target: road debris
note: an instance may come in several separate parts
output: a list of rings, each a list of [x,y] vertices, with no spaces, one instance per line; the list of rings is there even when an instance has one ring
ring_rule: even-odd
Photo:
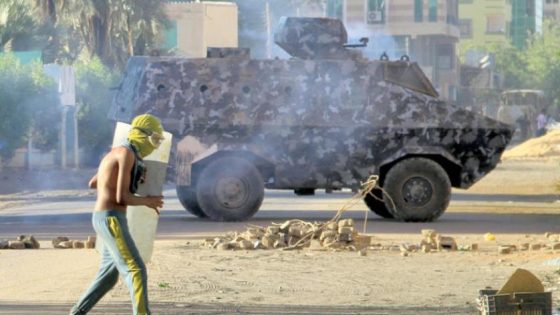
[[[340,220],[337,222],[313,223],[295,219],[265,227],[251,226],[241,233],[233,232],[221,237],[209,238],[204,241],[203,246],[223,250],[231,250],[240,249],[244,250],[263,249],[281,249],[285,250],[306,248],[310,250],[321,251],[330,249],[336,250],[360,251],[367,248],[371,242],[371,236],[365,235],[360,235],[355,228],[353,220],[349,219]]]
[[[94,236],[88,236],[87,241],[71,240],[68,237],[60,236],[55,238],[52,241],[53,247],[57,249],[69,249],[73,248],[78,249],[84,248],[91,249],[95,248],[96,237]]]
[[[19,235],[16,240],[4,240],[0,241],[0,249],[38,249],[40,248],[40,244],[35,238],[33,235]]]

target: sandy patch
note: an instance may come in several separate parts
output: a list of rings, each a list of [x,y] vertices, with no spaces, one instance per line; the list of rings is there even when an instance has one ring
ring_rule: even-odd
[[[497,244],[514,244],[533,241],[546,241],[543,235],[497,235],[497,242],[484,242],[481,235],[455,236],[460,244],[480,243],[480,250],[473,252],[414,253],[405,258],[398,252],[370,250],[365,258],[354,252],[279,251],[275,250],[247,251],[222,251],[200,248],[197,241],[157,241],[153,261],[148,265],[150,299],[155,302],[269,304],[304,305],[383,305],[460,307],[473,306],[478,290],[488,286],[499,287],[516,268],[526,268],[535,273],[553,293],[556,303],[560,302],[560,274],[557,267],[543,265],[544,261],[560,256],[560,254],[549,251],[518,252],[508,255],[498,255]],[[95,250],[57,250],[50,248],[48,243],[43,242],[43,250],[0,250],[0,301],[41,302],[74,302],[95,275],[99,259]],[[420,241],[420,235],[405,235],[376,236],[373,240],[386,245]],[[126,302],[129,298],[125,287],[121,281],[102,301],[107,302]]]

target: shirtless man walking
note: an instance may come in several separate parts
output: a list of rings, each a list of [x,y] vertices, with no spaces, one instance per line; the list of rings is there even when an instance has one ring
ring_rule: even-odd
[[[89,187],[97,189],[97,199],[92,218],[92,223],[97,235],[103,242],[102,256],[99,270],[93,282],[72,309],[70,314],[87,314],[93,307],[116,283],[120,274],[128,287],[132,302],[133,314],[150,314],[148,303],[147,282],[147,274],[145,265],[128,230],[126,215],[126,209],[128,205],[142,205],[154,209],[159,215],[159,210],[163,205],[162,196],[153,196],[141,197],[134,194],[140,182],[144,181],[145,169],[142,159],[148,155],[160,145],[163,139],[163,128],[158,118],[148,114],[135,117],[127,140],[123,145],[113,148],[102,160],[99,166],[97,174],[90,180]]]

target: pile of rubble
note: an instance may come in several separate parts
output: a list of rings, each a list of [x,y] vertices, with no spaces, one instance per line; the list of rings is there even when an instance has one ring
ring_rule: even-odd
[[[40,244],[35,238],[33,235],[25,236],[27,235],[19,235],[16,240],[6,240],[0,241],[0,249],[38,249],[40,248]]]
[[[524,243],[517,245],[500,245],[498,248],[498,252],[501,254],[509,254],[516,251],[526,251],[530,250],[532,251],[547,250],[545,249],[552,250],[560,250],[560,234],[555,234],[547,232],[544,236],[549,240],[549,244],[539,243]]]
[[[420,251],[424,253],[446,250],[454,251],[459,250],[478,250],[478,244],[472,244],[458,246],[456,242],[452,237],[440,235],[434,230],[422,230],[423,239],[417,244],[405,244],[385,246],[381,244],[371,244],[372,237],[367,235],[360,235],[357,231],[351,218],[338,221],[330,221],[326,223],[312,223],[300,220],[290,220],[280,224],[276,224],[266,227],[251,226],[242,233],[232,232],[220,237],[206,239],[201,246],[215,249],[226,250],[281,249],[285,250],[306,248],[313,250],[359,251],[361,255],[365,255],[367,249],[377,250],[400,251],[404,257],[411,253]]]
[[[328,249],[339,250],[350,250],[357,251],[364,249],[370,245],[371,237],[364,235],[360,235],[354,227],[354,223],[352,219],[344,219],[346,220],[332,221],[325,223],[312,223],[300,220],[289,220],[281,224],[276,224],[266,227],[251,226],[245,231],[241,233],[233,232],[221,237],[211,238],[205,240],[202,246],[218,249],[225,250],[244,249],[242,250],[261,249],[285,249],[283,250],[308,248],[318,250],[324,250]]]
[[[52,241],[53,247],[59,249],[68,249],[72,248],[79,249],[84,248],[91,249],[95,248],[96,237],[94,236],[89,236],[86,242],[75,240],[71,240],[67,237],[62,237],[61,236],[54,238]]]

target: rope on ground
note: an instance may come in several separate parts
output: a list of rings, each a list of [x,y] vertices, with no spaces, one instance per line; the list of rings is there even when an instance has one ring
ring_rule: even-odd
[[[361,189],[348,200],[346,202],[337,212],[333,218],[326,222],[322,224],[316,229],[309,232],[302,236],[302,238],[297,242],[295,244],[282,249],[285,250],[290,250],[297,249],[301,248],[305,246],[312,240],[314,235],[323,231],[324,228],[330,223],[339,221],[343,213],[365,198],[369,194],[373,196],[372,191],[375,188],[382,189],[376,186],[379,180],[379,176],[375,175],[370,175],[366,182],[361,183]],[[366,211],[363,229],[365,234],[367,227],[367,214],[368,208]],[[306,221],[298,220],[289,220],[292,222],[299,222],[308,225],[312,226],[314,225]]]

